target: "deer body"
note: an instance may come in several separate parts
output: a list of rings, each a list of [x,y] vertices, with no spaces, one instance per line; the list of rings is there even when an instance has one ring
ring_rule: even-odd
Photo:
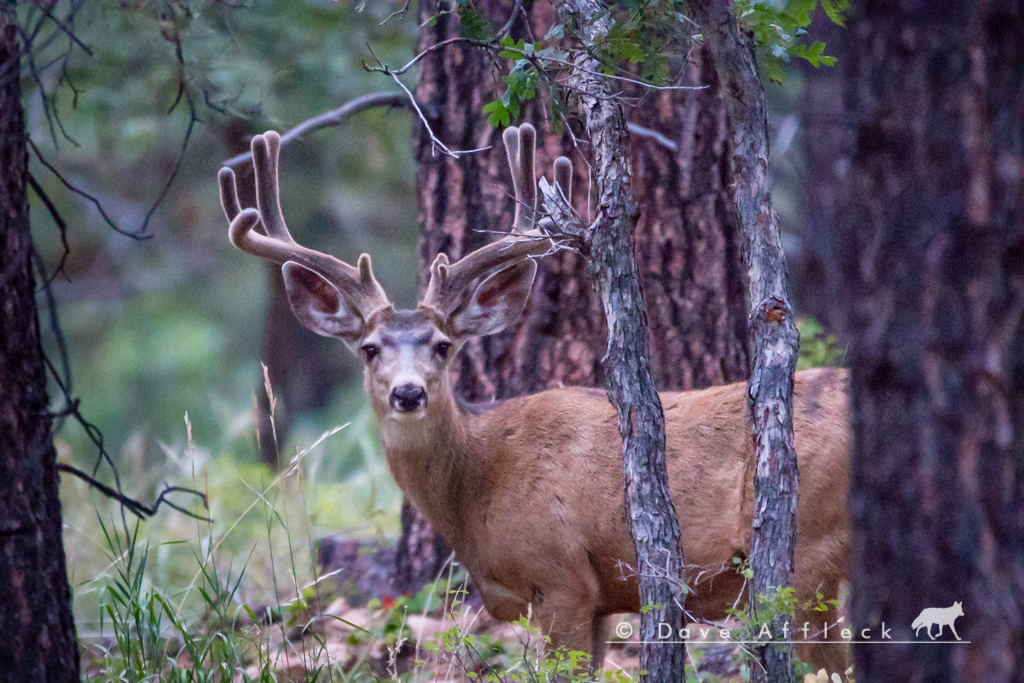
[[[560,645],[602,656],[604,639],[597,643],[604,616],[640,611],[637,585],[629,570],[635,566],[635,552],[625,517],[621,447],[616,412],[601,390],[564,388],[478,407],[459,407],[454,400],[431,414],[436,423],[420,433],[420,425],[390,420],[387,414],[378,414],[388,465],[401,488],[447,540],[479,589],[488,610],[497,619],[513,620],[531,610],[538,624]],[[753,517],[754,452],[749,431],[744,383],[698,391],[663,393],[670,492],[678,515],[691,592],[686,608],[697,619],[721,621],[742,591],[742,580],[736,573],[731,558],[747,555]],[[794,586],[803,603],[822,593],[826,599],[835,597],[849,555],[849,527],[846,508],[849,445],[845,370],[824,369],[796,374],[794,428],[801,478]],[[838,672],[845,669],[842,645],[797,648],[804,659]],[[831,611],[797,615],[796,625],[809,621],[816,632],[838,617]]]
[[[339,338],[364,358],[364,387],[375,413],[390,469],[398,485],[456,551],[495,619],[511,620],[529,612],[554,645],[590,652],[599,667],[604,655],[609,614],[640,611],[633,542],[625,519],[621,443],[616,412],[602,390],[562,388],[483,406],[460,406],[454,398],[448,370],[450,360],[468,338],[495,333],[515,321],[525,304],[537,268],[532,259],[549,252],[553,242],[534,230],[536,193],[533,159],[535,131],[526,125],[504,131],[517,202],[513,233],[451,264],[443,254],[434,261],[426,294],[415,310],[396,310],[374,277],[368,255],[361,256],[356,267],[296,244],[286,228],[279,204],[277,174],[280,138],[273,132],[253,139],[258,210],[239,208],[232,171],[220,171],[221,194],[232,242],[242,250],[282,264],[290,304],[299,321],[318,334]],[[701,621],[723,620],[729,607],[743,604],[743,581],[731,560],[747,555],[753,515],[755,462],[743,383],[697,391],[660,394],[665,414],[670,493],[678,515],[688,573],[687,612]],[[848,486],[849,428],[846,373],[837,369],[797,373],[794,400],[795,443],[801,475],[794,581],[798,601],[835,598],[849,555]],[[797,645],[800,658],[833,671],[846,669],[843,644]],[[797,613],[794,627],[837,623],[837,615],[833,611]],[[569,197],[571,164],[562,157],[554,164],[557,187]],[[266,235],[252,231],[260,223]]]

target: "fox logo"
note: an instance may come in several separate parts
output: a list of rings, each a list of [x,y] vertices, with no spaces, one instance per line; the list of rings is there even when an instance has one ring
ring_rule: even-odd
[[[954,623],[957,618],[963,616],[962,603],[958,601],[948,608],[925,608],[912,623],[912,627],[915,631],[915,636],[919,634],[920,629],[926,627],[929,637],[933,640],[942,634],[943,627],[948,625],[957,640],[961,640],[954,627]],[[937,635],[932,635],[931,627],[936,624],[940,627]]]

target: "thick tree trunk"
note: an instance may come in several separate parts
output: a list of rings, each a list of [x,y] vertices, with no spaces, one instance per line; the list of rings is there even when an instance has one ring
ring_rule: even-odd
[[[749,269],[751,343],[754,348],[754,366],[748,388],[756,457],[754,516],[749,563],[753,572],[751,612],[756,615],[760,609],[756,596],[771,595],[792,584],[799,475],[793,437],[793,383],[799,341],[789,297],[788,278],[777,217],[772,207],[767,170],[769,157],[766,97],[757,71],[751,39],[740,32],[732,0],[701,0],[690,3],[695,17],[701,26],[725,92],[733,149],[732,196],[745,237],[744,259]],[[774,644],[759,650],[761,665],[752,668],[752,679],[781,682],[793,679],[792,644],[785,635],[790,632],[790,616],[780,612],[769,615]]]
[[[856,676],[860,682],[1024,681],[1024,203],[1021,186],[1024,163],[1024,11],[1019,2],[994,0],[969,3],[857,2],[847,73],[848,104],[857,121],[855,155],[840,222],[841,278],[849,329],[854,438],[851,507],[853,526],[852,620],[858,631],[869,627],[878,639],[883,621],[894,643],[854,645]],[[944,627],[939,645],[914,629],[915,621],[926,608],[942,608],[959,636]]]
[[[729,162],[724,107],[710,61],[698,53],[686,76],[689,82],[713,87],[694,91],[666,91],[634,114],[639,124],[661,133],[676,144],[675,152],[648,138],[634,137],[635,196],[641,211],[635,234],[635,251],[649,313],[652,366],[660,390],[682,390],[747,379],[746,279],[739,260],[738,230],[725,187]],[[431,106],[433,131],[451,147],[473,148],[493,145],[493,150],[456,159],[432,154],[429,139],[421,128],[418,150],[420,219],[424,235],[421,245],[421,286],[434,255],[443,250],[453,260],[496,238],[492,232],[511,228],[514,205],[499,131],[490,126],[480,108],[495,97],[485,53],[455,44],[422,59],[416,96]],[[587,278],[585,260],[576,253],[564,252],[539,260],[536,282],[519,325],[513,330],[470,342],[460,356],[456,387],[461,400],[481,401],[531,393],[562,385],[599,386],[603,383],[600,361],[605,352],[606,335],[602,305]],[[576,210],[587,215],[587,170],[568,135],[553,136],[540,108],[530,102],[521,118],[538,127],[537,167],[547,173],[558,154],[568,154],[576,163]],[[429,536],[429,525],[409,511],[398,555],[419,547],[443,562]],[[433,25],[422,25],[419,49],[459,34],[455,17],[442,13]],[[549,4],[530,5],[531,34],[542,36],[557,19]],[[491,1],[474,4],[495,28],[506,23],[513,4]],[[424,567],[424,573],[409,585],[431,579],[438,565],[429,559],[399,561]],[[436,3],[422,2],[418,19],[422,22],[439,11]],[[518,19],[512,26],[512,37],[530,39],[524,22]]]
[[[842,302],[845,294],[839,286],[838,279],[826,275],[837,270],[839,254],[835,245],[835,230],[842,210],[839,193],[851,163],[852,139],[852,124],[844,107],[842,68],[848,57],[849,30],[830,21],[823,10],[818,10],[811,27],[812,39],[826,42],[828,55],[835,55],[838,61],[834,67],[820,66],[816,68],[802,60],[800,67],[803,83],[799,103],[799,130],[797,138],[802,158],[802,170],[799,176],[799,201],[798,225],[788,225],[786,230],[795,232],[799,239],[799,249],[787,254],[795,309],[803,315],[813,316],[829,332],[842,336],[844,326]]]
[[[749,378],[746,278],[741,259],[741,233],[728,191],[731,152],[725,108],[713,62],[706,47],[694,51],[682,84],[707,87],[699,90],[646,92],[644,103],[631,112],[632,119],[643,127],[658,132],[676,144],[676,151],[646,137],[632,136],[634,161],[633,196],[641,210],[635,236],[635,250],[648,317],[652,366],[659,390],[690,390],[739,381]]]
[[[0,524],[0,658],[0,681],[79,681],[79,661],[63,547],[57,471],[48,408],[46,368],[41,347],[32,263],[33,248],[26,191],[28,172],[20,82],[20,48],[13,6],[6,3],[0,9],[0,308]]]

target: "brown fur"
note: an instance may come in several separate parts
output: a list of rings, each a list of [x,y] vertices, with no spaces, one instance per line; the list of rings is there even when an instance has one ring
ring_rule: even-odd
[[[505,401],[488,410],[460,410],[453,398],[444,371],[426,379],[431,401],[422,417],[412,421],[394,419],[383,400],[374,400],[389,466],[398,484],[451,545],[479,588],[488,611],[498,619],[513,620],[531,609],[535,622],[549,634],[554,644],[592,652],[598,665],[603,657],[606,628],[606,615],[639,611],[637,584],[627,568],[635,564],[635,554],[624,513],[621,448],[615,411],[601,392],[568,387]],[[742,579],[734,572],[732,558],[748,553],[752,521],[754,457],[743,383],[697,391],[660,394],[665,411],[670,488],[679,519],[691,593],[686,608],[699,619],[722,620],[741,592]],[[801,476],[794,585],[798,599],[808,601],[818,593],[833,599],[847,568],[850,541],[847,507],[849,436],[846,371],[834,369],[802,371],[796,375],[794,429]],[[845,648],[841,645],[797,646],[800,658],[835,672],[845,669]],[[798,613],[794,625],[836,623],[836,613]]]

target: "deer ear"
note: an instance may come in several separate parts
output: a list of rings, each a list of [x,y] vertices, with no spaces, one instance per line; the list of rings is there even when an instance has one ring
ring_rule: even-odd
[[[530,292],[536,272],[536,263],[531,260],[526,260],[492,275],[477,286],[467,301],[452,313],[450,320],[455,335],[460,338],[475,336],[484,336],[496,333],[513,323],[518,318],[522,311]]]
[[[350,345],[358,341],[364,330],[363,320],[347,303],[339,290],[318,274],[311,270],[294,262],[287,262],[281,267],[289,303],[297,319],[306,327],[319,335],[339,338]]]

